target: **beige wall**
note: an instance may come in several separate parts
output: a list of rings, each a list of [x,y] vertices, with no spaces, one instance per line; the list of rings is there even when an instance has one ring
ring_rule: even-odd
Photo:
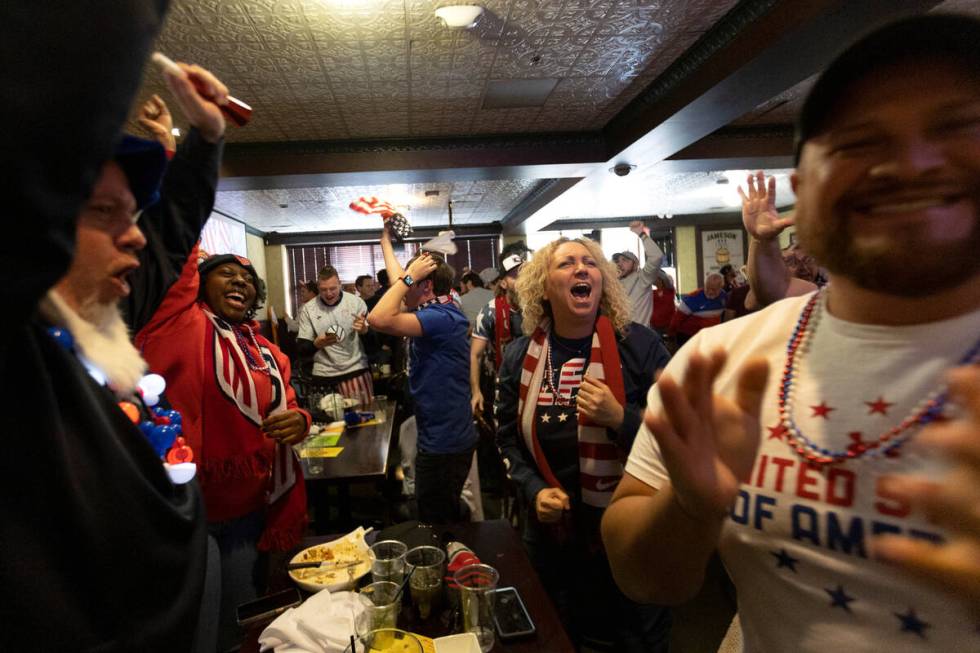
[[[696,235],[696,226],[677,226],[675,230],[675,246],[679,293],[689,293],[701,286],[698,277],[698,269]]]
[[[270,245],[264,247],[267,274],[266,279],[268,299],[267,304],[274,306],[277,315],[282,316],[286,314],[286,293],[287,277],[284,266],[285,260],[285,246],[279,245]]]

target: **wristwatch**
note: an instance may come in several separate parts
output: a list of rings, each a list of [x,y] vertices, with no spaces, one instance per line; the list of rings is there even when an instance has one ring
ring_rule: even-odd
[[[414,280],[411,275],[406,274],[406,275],[400,278],[400,280],[404,282],[408,287],[412,287],[414,283]]]

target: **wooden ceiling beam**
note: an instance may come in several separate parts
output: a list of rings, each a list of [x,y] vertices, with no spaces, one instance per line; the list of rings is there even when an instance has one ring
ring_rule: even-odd
[[[226,145],[221,172],[220,190],[247,190],[320,186],[541,178],[581,177],[609,156],[602,135],[596,132],[521,135],[464,139],[400,140],[332,142],[239,143]]]

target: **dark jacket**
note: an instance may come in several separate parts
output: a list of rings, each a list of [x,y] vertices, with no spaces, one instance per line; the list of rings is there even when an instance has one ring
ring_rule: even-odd
[[[509,475],[519,487],[532,508],[537,494],[548,486],[538,471],[518,429],[518,405],[521,369],[530,341],[529,337],[523,336],[507,346],[498,378],[495,411],[497,423],[497,445],[509,465]],[[657,334],[645,326],[630,322],[625,336],[616,338],[622,366],[626,403],[623,422],[618,430],[607,429],[610,438],[619,448],[624,459],[628,455],[642,420],[648,390],[653,383],[655,373],[666,365],[670,357]]]
[[[0,389],[9,406],[4,427],[6,447],[0,468],[6,510],[0,524],[0,584],[4,589],[0,604],[0,650],[61,651],[190,651],[200,609],[206,562],[206,522],[197,482],[174,487],[146,437],[117,406],[118,399],[89,375],[77,358],[48,335],[46,323],[31,312],[14,312],[6,317],[6,349],[0,361]],[[145,211],[139,223],[150,243],[140,255],[142,267],[129,278],[134,291],[126,307],[130,325],[137,329],[160,303],[174,277],[173,262],[185,259],[213,205],[221,147],[204,143],[193,130],[174,158],[164,180],[161,203]],[[24,276],[49,274],[58,261],[39,255]]]

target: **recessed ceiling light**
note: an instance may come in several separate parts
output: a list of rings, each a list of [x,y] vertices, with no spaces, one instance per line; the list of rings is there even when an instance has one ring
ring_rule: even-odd
[[[467,29],[473,26],[478,18],[484,11],[483,7],[472,5],[450,5],[435,9],[435,14],[438,18],[442,19],[447,27],[459,29]]]

